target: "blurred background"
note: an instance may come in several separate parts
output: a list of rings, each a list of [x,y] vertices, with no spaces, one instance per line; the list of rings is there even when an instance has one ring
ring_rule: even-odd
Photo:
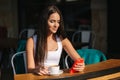
[[[119,21],[118,14],[118,2],[111,0],[0,0],[0,39],[2,40],[1,38],[14,38],[18,39],[18,37],[20,33],[23,29],[33,28],[34,29],[36,28],[37,24],[38,17],[42,10],[45,5],[49,3],[55,3],[59,8],[62,12],[65,23],[65,29],[68,33],[69,34],[70,32],[74,32],[79,29],[87,30],[91,30],[95,32],[97,36],[95,44],[95,48],[102,50],[105,53],[119,53],[119,46],[120,42],[117,36],[119,33],[118,29],[119,24],[118,19]],[[2,47],[1,44],[0,46]],[[72,35],[71,33],[70,35]],[[4,44],[6,44],[5,42]],[[71,38],[70,39],[71,41]]]
[[[68,35],[68,37],[72,42],[72,37],[71,37],[75,31],[79,30],[94,31],[96,35],[96,39],[95,41],[94,48],[100,50],[109,58],[120,58],[120,50],[119,45],[120,47],[120,41],[119,36],[120,32],[118,28],[119,28],[119,4],[117,0],[0,0],[0,61],[1,65],[4,61],[4,64],[8,64],[7,60],[9,57],[8,55],[15,52],[13,51],[17,49],[19,39],[21,38],[21,32],[27,29],[30,29],[30,31],[29,35],[22,35],[22,38],[28,38],[25,36],[28,36],[32,34],[36,28],[37,27],[38,17],[39,17],[41,12],[46,4],[55,4],[58,6],[62,13],[65,25],[65,30]],[[2,59],[2,57],[3,55],[6,60]]]

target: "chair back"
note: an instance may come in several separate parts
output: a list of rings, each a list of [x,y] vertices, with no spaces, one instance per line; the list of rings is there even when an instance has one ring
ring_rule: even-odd
[[[20,31],[19,35],[19,39],[25,38],[26,39],[30,37],[35,33],[35,29],[29,28],[31,29],[24,29]]]
[[[14,54],[13,55],[11,59],[11,63],[14,75],[17,74],[27,73],[26,62],[26,51],[20,51],[22,52],[18,52]]]
[[[84,48],[94,48],[95,40],[96,36],[94,32],[92,31],[79,30],[75,32],[74,31],[72,38],[72,42],[79,42],[84,43],[88,43],[88,45],[86,46],[81,47]]]

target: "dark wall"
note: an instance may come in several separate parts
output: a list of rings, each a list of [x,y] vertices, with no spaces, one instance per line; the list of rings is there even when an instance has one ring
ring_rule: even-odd
[[[120,0],[108,0],[108,53],[109,53],[113,54],[111,53],[115,54],[113,53],[120,54],[120,28],[119,30],[120,24],[120,8],[119,10],[120,5],[118,1]]]
[[[87,25],[91,25],[91,13],[90,4],[90,0],[86,0],[80,1],[81,0],[70,2],[66,2],[65,0],[61,0],[61,2],[56,2],[56,0],[18,0],[18,14],[19,32],[25,28],[37,28],[39,16],[42,16],[40,15],[42,11],[43,10],[44,10],[45,5],[52,4],[56,4],[62,13],[64,21],[65,29],[66,30],[68,34],[68,38],[70,37],[71,40],[71,36],[73,33],[73,31],[70,31],[69,33],[68,29],[78,29],[79,25],[83,24],[85,21],[86,19],[86,23],[88,21]]]

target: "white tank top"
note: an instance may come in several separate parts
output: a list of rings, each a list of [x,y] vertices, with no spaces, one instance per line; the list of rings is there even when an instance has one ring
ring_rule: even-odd
[[[59,63],[62,51],[62,44],[60,39],[57,35],[56,37],[57,43],[58,45],[58,49],[54,51],[48,51],[46,59],[44,60],[44,64],[45,66],[58,65]],[[35,36],[37,35],[33,36],[33,38],[35,46],[34,51],[36,48],[36,44],[37,36]]]

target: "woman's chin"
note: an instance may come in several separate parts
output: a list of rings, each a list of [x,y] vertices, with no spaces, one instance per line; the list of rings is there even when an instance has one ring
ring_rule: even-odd
[[[54,31],[51,33],[56,33],[58,31]]]

